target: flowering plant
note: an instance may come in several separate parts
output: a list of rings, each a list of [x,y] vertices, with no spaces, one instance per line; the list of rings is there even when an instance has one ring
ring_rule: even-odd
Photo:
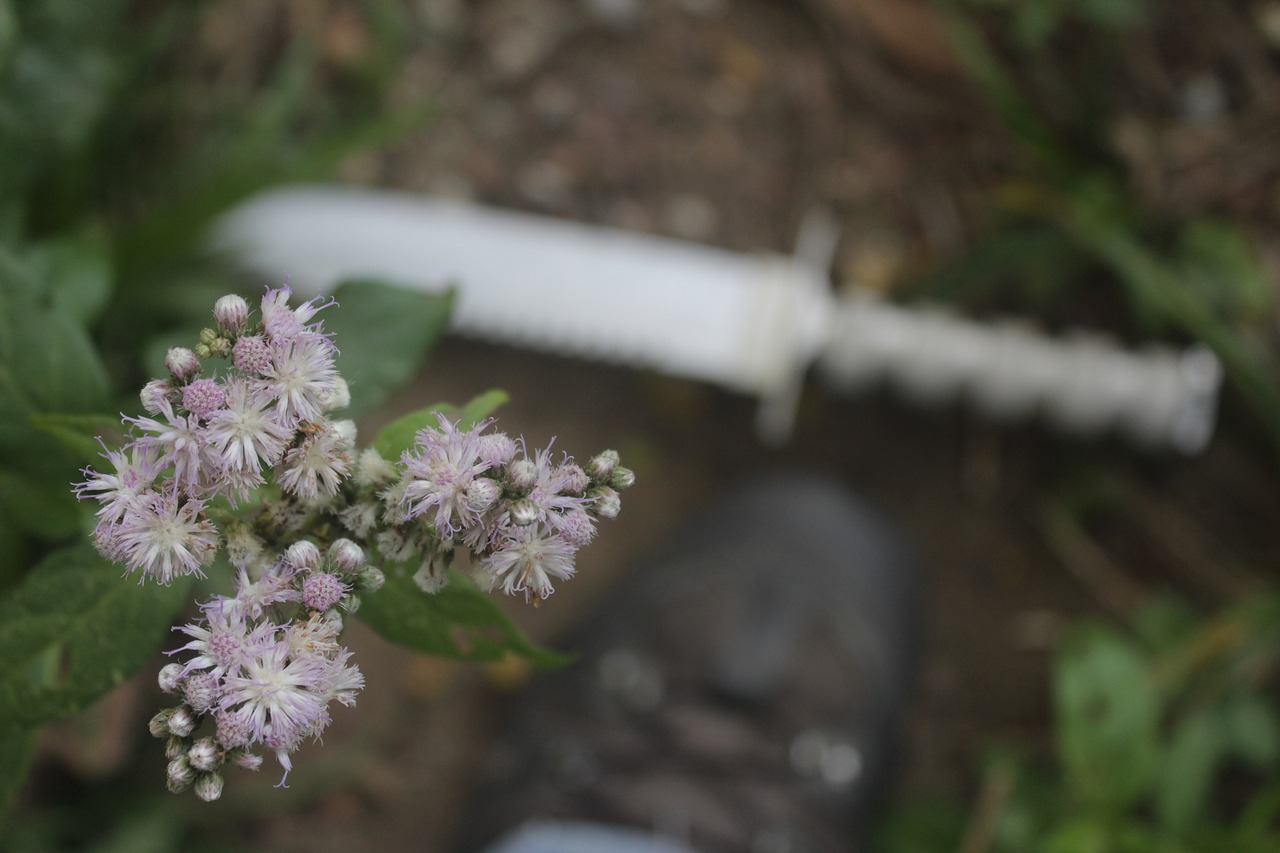
[[[234,574],[233,589],[200,602],[198,619],[177,629],[186,641],[167,653],[177,659],[160,670],[159,686],[178,701],[151,719],[151,733],[165,740],[169,789],[215,800],[223,789],[221,770],[229,764],[257,770],[263,750],[274,754],[288,776],[293,751],[328,727],[332,702],[351,706],[365,682],[340,640],[345,620],[367,601],[368,622],[389,636],[432,651],[464,654],[454,640],[441,640],[454,625],[448,606],[436,610],[425,633],[413,627],[432,615],[428,602],[449,592],[466,597],[498,589],[538,604],[574,573],[574,552],[593,538],[597,519],[617,516],[620,491],[634,480],[611,450],[595,456],[584,468],[546,448],[529,453],[523,441],[492,430],[487,414],[501,398],[493,393],[452,414],[435,406],[394,421],[364,450],[357,450],[355,423],[329,417],[347,406],[351,392],[335,365],[336,347],[319,314],[336,303],[319,298],[292,307],[288,287],[267,291],[255,320],[245,299],[231,294],[216,301],[213,327],[203,331],[196,348],[170,348],[165,361],[168,376],[145,383],[140,396],[145,416],[123,418],[129,432],[122,448],[104,448],[102,470],[86,469],[76,496],[97,503],[94,548],[143,582],[167,585],[204,573],[222,553]],[[501,627],[505,640],[474,644],[471,654],[491,657],[506,650],[540,656],[493,608],[472,616],[473,627]]]

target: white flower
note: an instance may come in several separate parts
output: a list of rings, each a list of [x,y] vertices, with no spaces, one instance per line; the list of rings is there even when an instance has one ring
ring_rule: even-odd
[[[325,337],[314,333],[303,333],[295,337],[272,342],[272,360],[263,372],[263,378],[253,380],[253,387],[275,402],[278,422],[294,428],[301,422],[318,420],[326,409],[323,403],[333,392],[333,382],[337,375],[334,365],[335,348]]]
[[[205,431],[206,440],[226,468],[233,471],[258,473],[263,463],[271,467],[279,462],[293,436],[292,430],[280,424],[266,408],[268,403],[256,397],[244,380],[227,383],[225,408],[210,414]]]
[[[321,488],[329,496],[335,495],[344,479],[349,475],[351,468],[349,446],[339,431],[326,424],[313,434],[307,436],[300,446],[291,449],[286,453],[277,480],[282,488],[304,499],[316,498]]]
[[[506,594],[524,592],[526,599],[543,600],[553,594],[552,579],[566,580],[574,574],[573,556],[576,549],[545,526],[533,525],[525,527],[507,527],[494,550],[481,561],[481,566],[492,578],[495,586],[500,585]]]
[[[211,563],[218,547],[217,530],[211,522],[202,517],[203,503],[196,500],[179,501],[177,495],[155,493],[142,498],[128,510],[115,533],[122,560],[135,569],[167,586],[175,576],[194,574],[203,578],[202,568]]]

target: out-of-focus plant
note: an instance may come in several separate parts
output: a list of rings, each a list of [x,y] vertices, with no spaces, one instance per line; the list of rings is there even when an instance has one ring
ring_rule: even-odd
[[[1144,608],[1127,631],[1099,624],[1080,625],[1060,647],[1054,673],[1055,761],[1047,767],[1005,751],[989,756],[975,807],[969,816],[950,806],[917,804],[897,811],[885,825],[880,849],[901,853],[947,850],[998,853],[1033,850],[1057,853],[1195,853],[1226,850],[1259,853],[1280,848],[1280,717],[1272,692],[1280,660],[1280,600],[1268,596],[1203,619],[1183,605],[1164,601]]]
[[[1016,142],[1018,164],[991,194],[993,216],[970,251],[917,282],[923,291],[959,301],[1000,299],[1048,319],[1089,302],[1118,307],[1106,285],[1117,285],[1126,318],[1109,321],[1121,335],[1199,342],[1213,349],[1223,362],[1228,382],[1255,417],[1276,453],[1280,455],[1280,354],[1268,341],[1276,310],[1275,289],[1240,227],[1206,215],[1174,216],[1139,200],[1135,182],[1113,142],[1126,40],[1136,28],[1154,26],[1150,5],[1122,0],[1069,4],[1049,0],[1021,3],[973,2],[939,4],[957,53],[985,100]],[[1069,38],[1053,41],[1070,28]]]
[[[271,183],[328,174],[345,156],[419,126],[427,112],[421,105],[388,112],[385,97],[400,43],[393,4],[369,3],[358,7],[377,47],[334,64],[314,38],[285,39],[277,57],[259,59],[248,77],[262,81],[224,94],[209,70],[191,62],[197,33],[225,4],[161,4],[137,0],[0,2],[0,649],[0,815],[22,783],[41,723],[83,709],[128,677],[157,649],[192,592],[192,576],[138,587],[86,543],[94,511],[75,502],[68,488],[86,464],[101,468],[104,448],[122,443],[118,411],[138,412],[140,378],[159,373],[173,344],[196,345],[215,298],[237,288],[227,272],[202,254],[201,241],[211,219],[246,195]],[[325,331],[343,340],[334,368],[350,383],[349,418],[371,410],[414,375],[446,326],[452,297],[405,293],[375,282],[349,282],[335,293],[348,307],[329,321]],[[446,656],[491,659],[510,651],[545,660],[478,591],[461,583],[433,599],[415,589],[419,606],[368,603],[367,621],[401,643]],[[407,448],[427,413],[388,432],[386,453]],[[443,408],[455,418],[479,419],[502,398],[491,393],[465,409]],[[212,580],[230,581],[228,566],[205,566]]]

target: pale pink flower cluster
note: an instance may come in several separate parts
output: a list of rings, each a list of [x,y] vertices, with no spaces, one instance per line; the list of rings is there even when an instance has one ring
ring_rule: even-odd
[[[283,786],[292,767],[291,755],[305,740],[318,738],[330,722],[329,704],[353,705],[364,678],[337,639],[344,623],[338,608],[350,604],[352,592],[369,591],[381,585],[381,572],[365,564],[363,549],[350,540],[338,539],[324,553],[308,539],[295,542],[254,581],[244,569],[237,575],[235,596],[217,596],[200,606],[201,618],[178,629],[190,639],[170,655],[186,654],[186,661],[167,665],[160,674],[161,689],[181,697],[182,704],[161,712],[151,723],[152,734],[166,739],[169,786],[175,793],[192,786],[203,799],[215,799],[222,789],[220,770],[227,762],[255,770],[262,764],[258,748],[273,752],[284,769]],[[295,606],[288,619],[277,621],[286,604]],[[212,734],[194,736],[206,721]]]
[[[594,537],[596,518],[614,518],[619,508],[617,489],[629,487],[634,478],[629,470],[619,467],[616,452],[600,453],[585,470],[566,455],[556,461],[549,447],[528,456],[522,440],[514,440],[502,433],[485,433],[493,421],[484,421],[464,431],[441,414],[437,426],[418,431],[413,448],[402,455],[403,475],[384,496],[401,510],[401,524],[388,531],[383,541],[413,541],[412,522],[426,522],[428,530],[417,538],[428,546],[417,548],[424,556],[415,580],[424,591],[435,592],[448,582],[446,556],[465,548],[477,560],[473,574],[482,584],[538,603],[554,593],[553,580],[566,580],[574,574],[574,553]]]
[[[288,306],[288,288],[269,290],[261,301],[261,324],[250,329],[248,304],[238,296],[223,297],[215,308],[216,332],[208,329],[200,347],[213,356],[215,346],[231,356],[232,365],[216,376],[204,376],[199,352],[175,347],[165,361],[171,376],[147,383],[140,397],[149,416],[123,418],[132,435],[124,449],[104,454],[113,469],[105,473],[86,469],[86,480],[75,487],[80,498],[95,498],[100,504],[93,540],[101,554],[165,585],[178,575],[202,575],[218,550],[219,533],[205,509],[212,498],[242,500],[272,477],[285,492],[305,502],[334,496],[351,467],[351,430],[327,419],[326,412],[345,405],[350,396],[334,365],[336,349],[314,317],[324,305],[316,298],[294,309]]]
[[[93,539],[101,554],[162,585],[204,571],[221,549],[235,573],[234,595],[217,595],[200,606],[201,618],[179,629],[189,638],[159,675],[161,688],[182,700],[152,719],[151,733],[166,739],[169,788],[216,800],[222,790],[221,769],[227,762],[257,770],[263,750],[274,753],[288,774],[295,749],[327,728],[331,703],[353,705],[364,679],[339,640],[343,611],[355,612],[361,596],[379,590],[386,578],[368,556],[396,563],[418,560],[417,585],[432,594],[447,584],[450,567],[470,564],[480,585],[539,602],[553,593],[553,582],[573,576],[575,552],[594,537],[596,520],[618,515],[619,493],[635,479],[610,450],[596,456],[583,468],[547,449],[532,453],[486,421],[464,430],[446,417],[416,434],[413,448],[398,460],[385,460],[373,448],[354,454],[355,424],[327,416],[349,402],[348,388],[335,367],[336,349],[316,315],[333,303],[315,299],[291,308],[288,288],[267,290],[255,322],[246,300],[225,296],[214,307],[215,328],[204,329],[196,347],[169,350],[165,378],[148,381],[140,395],[145,416],[123,418],[131,433],[122,449],[105,449],[106,472],[87,470],[76,495],[98,503]]]

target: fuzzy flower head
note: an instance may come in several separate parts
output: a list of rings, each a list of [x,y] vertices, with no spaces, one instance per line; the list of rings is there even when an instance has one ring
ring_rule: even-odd
[[[402,456],[405,471],[404,488],[401,504],[405,506],[408,519],[427,516],[442,539],[450,539],[462,529],[475,525],[479,520],[475,495],[471,490],[475,479],[490,468],[481,458],[479,432],[489,425],[486,421],[467,431],[461,431],[443,415],[438,415],[439,427],[420,430],[415,437],[415,448]]]
[[[568,580],[574,573],[573,557],[576,549],[546,526],[531,525],[508,528],[493,552],[482,560],[481,567],[489,576],[494,586],[500,586],[506,594],[524,593],[526,600],[542,601],[554,592],[552,580]]]
[[[123,450],[106,450],[105,444],[103,457],[110,463],[115,473],[99,473],[86,468],[83,472],[88,479],[74,486],[74,492],[80,500],[92,498],[101,504],[97,514],[101,524],[114,525],[123,518],[127,510],[143,496],[151,492],[157,478],[164,466],[159,463],[156,450],[134,444]]]
[[[166,586],[176,577],[193,574],[204,577],[202,569],[211,563],[219,545],[217,533],[213,523],[202,517],[203,503],[195,500],[180,500],[176,494],[153,493],[140,499],[126,512],[115,533],[120,555],[130,569],[140,571],[143,578],[151,577]]]
[[[334,392],[334,380],[338,376],[334,364],[335,349],[326,337],[311,332],[292,337],[273,341],[270,362],[262,372],[262,378],[253,380],[253,387],[262,396],[274,402],[277,421],[291,429],[302,423],[319,421]]]

